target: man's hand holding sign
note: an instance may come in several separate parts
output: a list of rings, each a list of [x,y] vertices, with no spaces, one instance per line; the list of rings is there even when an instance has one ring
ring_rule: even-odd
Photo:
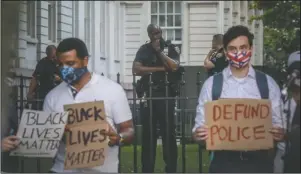
[[[196,129],[194,136],[195,140],[206,140],[207,150],[251,150],[268,149],[273,148],[273,139],[279,141],[283,139],[283,129],[276,127],[272,127],[271,106],[270,102],[268,100],[246,99],[223,99],[205,103],[205,121],[206,125]]]

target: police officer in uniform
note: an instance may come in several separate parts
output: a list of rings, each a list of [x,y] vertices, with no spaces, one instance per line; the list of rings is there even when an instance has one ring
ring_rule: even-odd
[[[165,73],[169,71],[168,80],[169,78],[168,91],[168,96],[172,97],[176,95],[176,82],[179,76],[179,48],[172,44],[165,42],[162,37],[162,31],[158,25],[150,24],[147,28],[148,35],[151,41],[141,46],[136,54],[132,69],[134,74],[138,76],[142,76],[140,80],[137,84],[136,90],[138,97],[149,97],[149,74],[152,73],[152,93],[151,97],[166,97]],[[175,101],[169,99],[167,105],[165,100],[151,100],[152,106],[150,109],[150,101],[144,102],[141,106],[141,116],[143,128],[142,155],[142,173],[153,173],[154,171],[157,136],[156,125],[159,124],[160,132],[163,142],[163,158],[166,164],[165,171],[168,173],[172,173],[176,172],[177,164],[177,149],[175,133],[174,117]],[[166,115],[166,107],[168,107],[168,115]],[[150,119],[152,119],[152,125],[150,125]],[[150,137],[152,134],[152,143]],[[149,113],[151,109],[152,114]],[[165,121],[167,117],[168,122]]]
[[[33,104],[31,109],[41,110],[43,106],[43,101],[47,94],[55,87],[62,82],[59,76],[58,60],[57,62],[56,58],[56,47],[53,45],[48,45],[46,49],[46,54],[47,56],[40,60],[37,64],[30,83],[29,90],[27,95],[27,99]]]
[[[228,66],[228,61],[224,53],[223,48],[223,35],[221,34],[217,34],[213,36],[212,44],[212,48],[207,55],[204,62],[204,67],[207,71],[208,73],[208,77],[220,72],[226,67]]]
[[[288,81],[290,81],[290,84],[287,84],[288,90],[290,94],[291,94],[289,98],[286,102],[286,108],[289,115],[287,123],[288,131],[286,138],[287,138],[285,146],[286,148],[286,152],[284,156],[284,173],[301,173],[300,166],[300,110],[300,51],[296,51],[289,56],[287,74],[288,72]]]

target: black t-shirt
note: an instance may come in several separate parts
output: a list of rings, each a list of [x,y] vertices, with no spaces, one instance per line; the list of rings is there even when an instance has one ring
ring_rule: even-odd
[[[142,63],[143,66],[152,67],[158,67],[163,66],[163,64],[162,60],[158,57],[157,58],[156,52],[152,46],[151,43],[146,43],[140,47],[137,53],[134,61]],[[166,55],[174,60],[180,61],[179,60],[179,48],[172,44],[171,44],[164,46],[164,52]],[[164,81],[165,76],[165,72],[161,71],[163,72],[156,72],[152,73],[152,79],[154,83],[161,81]],[[146,76],[150,77],[147,75],[146,75]]]
[[[223,54],[225,53],[218,53],[217,55],[210,60],[214,65],[215,67],[209,70],[208,73],[209,76],[213,75],[220,72],[226,67],[228,66],[228,61],[225,55]]]
[[[33,78],[34,76],[37,80],[39,85],[36,92],[38,96],[38,98],[44,98],[50,90],[52,90],[55,86],[55,82],[54,75],[57,74],[57,75],[59,74],[59,70],[56,63],[52,60],[47,58],[43,58],[37,63],[36,68],[33,74]]]
[[[293,117],[291,130],[288,135],[289,143],[289,147],[290,147],[287,154],[285,162],[285,173],[300,173],[300,104],[298,104],[294,112],[294,116]]]

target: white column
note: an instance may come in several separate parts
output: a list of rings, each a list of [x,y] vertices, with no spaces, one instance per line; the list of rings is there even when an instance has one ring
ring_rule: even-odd
[[[219,12],[218,19],[218,29],[219,33],[223,34],[224,32],[224,6],[225,8],[224,3],[224,1],[219,1],[218,6],[218,14]]]
[[[107,47],[108,54],[106,54],[108,59],[107,64],[108,62],[108,77],[112,79],[116,79],[115,68],[114,58],[115,54],[114,46],[115,36],[114,30],[115,20],[115,1],[108,1],[108,8],[107,6],[108,11],[107,13],[108,15],[106,19],[109,21],[105,23],[108,24],[108,27],[106,27],[107,31],[106,32],[106,36],[108,36],[108,49]]]
[[[78,38],[79,38],[84,41],[85,39],[85,24],[84,20],[85,14],[85,1],[78,1]]]

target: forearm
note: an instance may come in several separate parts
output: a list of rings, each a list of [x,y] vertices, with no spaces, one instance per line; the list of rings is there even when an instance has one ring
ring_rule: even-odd
[[[131,144],[134,138],[134,129],[132,128],[128,128],[123,130],[122,130],[119,135],[120,135],[122,143],[122,144],[127,145]]]
[[[161,59],[163,63],[166,68],[172,71],[176,71],[179,67],[179,61],[174,60],[163,53],[162,52],[158,52],[157,54],[160,59]]]
[[[36,77],[32,77],[32,79],[29,86],[29,90],[28,93],[31,94],[33,93],[36,88],[37,84],[37,82],[35,78]]]
[[[208,54],[204,61],[204,66],[207,70],[210,69],[211,69],[215,67],[213,63],[209,60],[209,56]]]
[[[137,66],[139,67],[134,67],[133,72],[134,73],[139,76],[140,76],[151,73],[155,72],[164,71],[165,71],[165,68],[163,67],[151,67],[141,66]]]

